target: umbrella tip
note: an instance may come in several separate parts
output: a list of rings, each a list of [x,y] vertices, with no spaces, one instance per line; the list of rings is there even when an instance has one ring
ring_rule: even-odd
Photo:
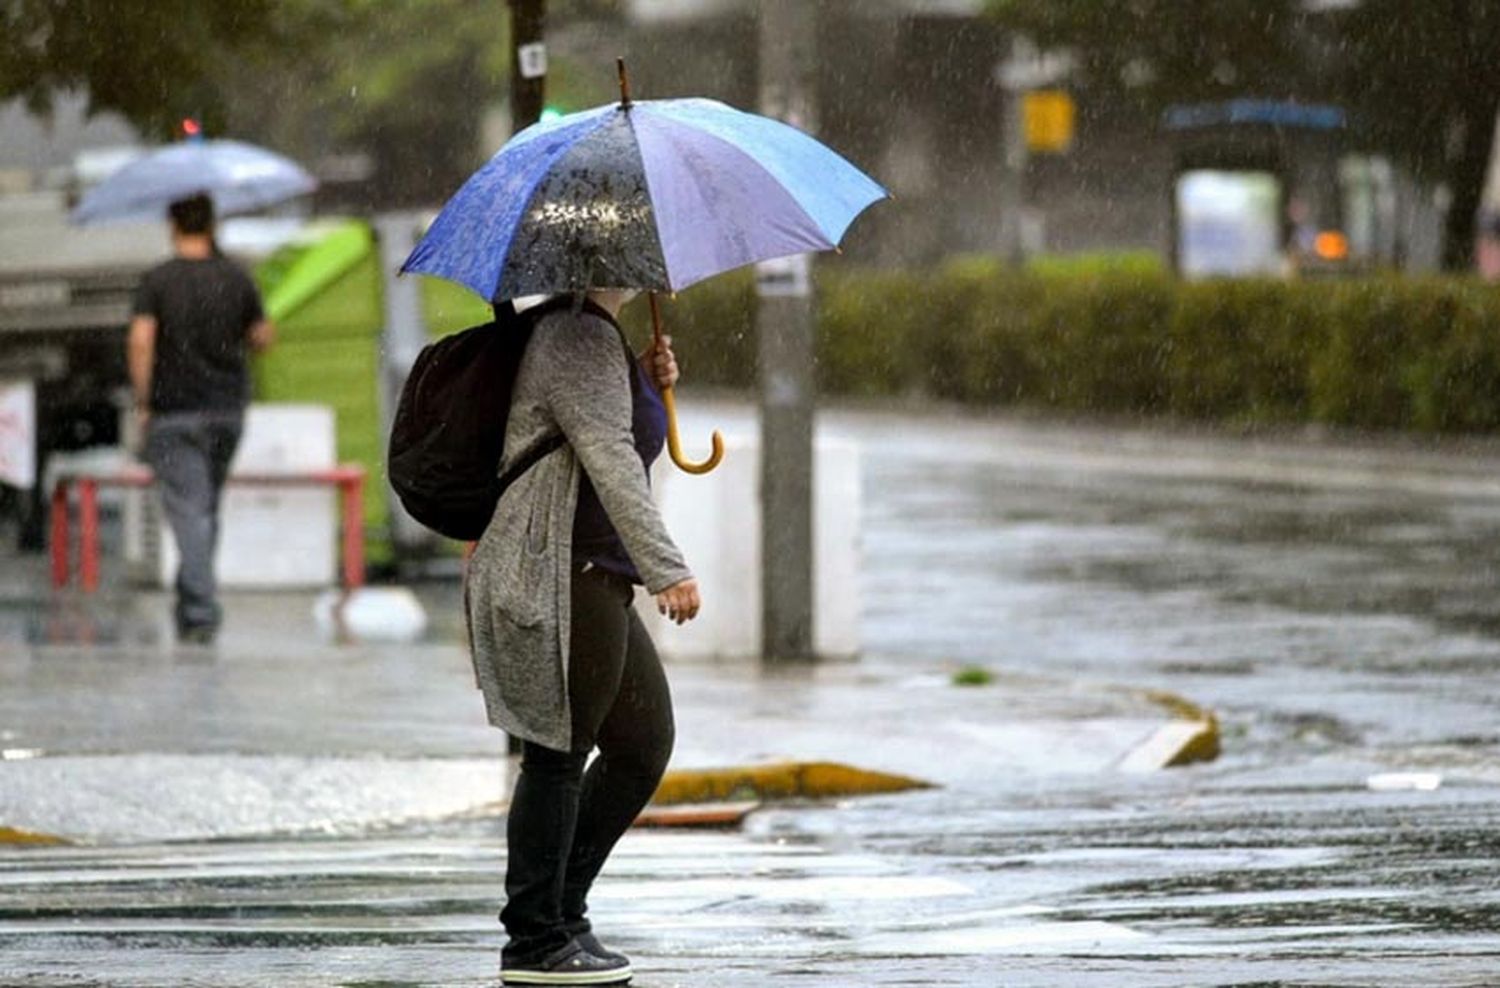
[[[632,102],[630,94],[628,74],[624,57],[617,57],[616,61],[621,95],[621,107],[628,110]]]

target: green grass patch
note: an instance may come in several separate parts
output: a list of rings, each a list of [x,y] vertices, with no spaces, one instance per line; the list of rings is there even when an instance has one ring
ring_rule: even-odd
[[[969,665],[962,668],[954,673],[951,680],[953,685],[961,687],[977,687],[991,685],[994,681],[994,673],[985,667]]]

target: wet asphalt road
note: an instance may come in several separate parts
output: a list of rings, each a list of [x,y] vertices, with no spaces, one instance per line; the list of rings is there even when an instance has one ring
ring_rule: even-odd
[[[1386,468],[1407,458],[1387,455],[1357,468],[1312,470],[1302,483],[1284,451],[1214,446],[1162,436],[1136,451],[1108,432],[997,429],[970,422],[958,441],[950,428],[882,444],[867,455],[866,642],[894,654],[953,656],[978,663],[1154,684],[1191,695],[1230,715],[1232,727],[1252,732],[1254,744],[1236,746],[1240,754],[1263,753],[1291,737],[1300,753],[1319,740],[1341,749],[1404,749],[1419,743],[1493,753],[1500,737],[1500,501],[1481,478],[1438,478]],[[852,419],[850,432],[869,428]]]
[[[952,833],[935,838],[869,832],[866,845],[906,849],[978,868],[1021,866],[1006,877],[1081,869],[1089,878],[1035,897],[1071,920],[1116,921],[1153,937],[1144,957],[1048,966],[1057,984],[1094,983],[1083,971],[1108,969],[1118,984],[1154,984],[1146,972],[1175,971],[1182,984],[1500,984],[1500,657],[1500,502],[1493,494],[1493,456],[1374,447],[1337,452],[1315,444],[1226,442],[1181,435],[970,422],[873,444],[867,457],[866,632],[870,645],[899,654],[955,656],[997,668],[1045,670],[1172,689],[1215,709],[1224,721],[1226,754],[1217,764],[1138,781],[1107,778],[1027,800],[1002,817],[948,818]],[[1392,772],[1440,773],[1438,791],[1372,792],[1369,777]],[[880,426],[854,417],[839,424],[873,442]]]
[[[628,843],[615,876],[620,905],[652,903],[619,944],[650,960],[644,987],[747,985],[1155,986],[1159,985],[1500,986],[1500,727],[1500,599],[1495,595],[1500,529],[1500,455],[1251,442],[1124,430],[838,412],[823,427],[860,440],[865,451],[864,640],[873,652],[1169,688],[1215,709],[1224,720],[1226,753],[1216,764],[1143,777],[996,778],[987,788],[762,812],[743,835],[704,835],[684,874],[661,874],[661,837]],[[10,961],[30,985],[481,984],[491,966],[498,849],[491,824],[472,821],[358,841],[216,843],[197,850],[50,851],[0,869],[0,975]],[[1436,791],[1373,791],[1370,776],[1411,770],[1441,775]],[[735,892],[750,861],[773,892],[751,902]]]

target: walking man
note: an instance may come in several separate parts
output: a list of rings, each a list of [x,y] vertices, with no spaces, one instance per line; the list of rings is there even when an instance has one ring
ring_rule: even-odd
[[[244,410],[250,398],[248,352],[263,350],[272,343],[274,328],[265,317],[259,293],[249,275],[218,251],[214,236],[214,208],[209,196],[199,195],[173,203],[169,208],[174,257],[146,273],[138,289],[128,337],[127,359],[136,412],[145,439],[144,456],[156,474],[165,515],[180,551],[175,618],[180,642],[211,644],[222,620],[216,592],[215,563],[221,490],[243,428]]]

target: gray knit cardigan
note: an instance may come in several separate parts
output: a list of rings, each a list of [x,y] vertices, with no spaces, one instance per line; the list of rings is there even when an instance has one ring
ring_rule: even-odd
[[[604,508],[650,592],[654,594],[692,576],[665,528],[633,442],[630,367],[616,328],[599,316],[562,310],[543,317],[536,326],[517,373],[501,469],[537,443],[560,432],[568,442],[539,461],[505,492],[469,563],[465,597],[476,682],[484,697],[490,723],[514,735],[560,751],[572,748],[568,680],[573,519],[582,471],[586,470]]]

